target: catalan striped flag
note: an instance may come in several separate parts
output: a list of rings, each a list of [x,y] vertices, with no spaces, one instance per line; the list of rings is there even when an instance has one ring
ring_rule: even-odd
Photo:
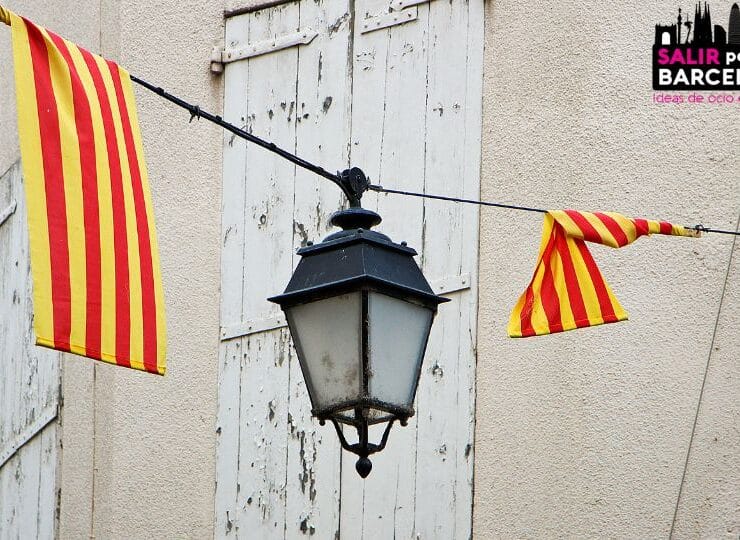
[[[12,26],[19,133],[27,200],[34,301],[34,326],[37,344],[136,369],[165,374],[165,316],[154,217],[130,76],[124,69],[0,7],[0,20]]]
[[[607,212],[582,212],[571,210],[549,211],[545,216],[538,262],[531,282],[519,299],[511,314],[508,326],[509,337],[526,337],[627,320],[628,316],[609,287],[589,251],[586,242],[593,242],[617,248],[627,245],[644,235],[657,234],[695,237],[699,235],[697,231],[665,222],[640,219],[630,219],[617,213]]]

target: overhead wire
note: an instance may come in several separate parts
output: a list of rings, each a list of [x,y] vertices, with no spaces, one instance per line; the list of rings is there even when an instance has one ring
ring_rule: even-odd
[[[237,136],[264,148],[303,168],[329,180],[341,186],[341,177],[339,172],[333,173],[248,131],[224,120],[221,116],[210,113],[164,90],[164,89],[132,75],[131,80],[176,105],[190,112],[190,122],[195,119],[203,118],[221,127]],[[461,198],[425,193],[398,190],[370,184],[367,189],[377,192],[430,199],[451,202],[539,213],[548,213],[547,209],[488,201]],[[740,231],[733,231],[706,227],[702,224],[685,227],[701,232],[740,236]]]

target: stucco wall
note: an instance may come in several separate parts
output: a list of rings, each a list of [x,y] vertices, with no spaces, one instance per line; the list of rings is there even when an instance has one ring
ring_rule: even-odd
[[[68,356],[63,365],[63,386],[60,531],[61,538],[97,537],[102,538],[205,538],[211,536],[213,516],[215,420],[217,390],[220,200],[222,131],[206,122],[188,124],[188,115],[142,89],[136,91],[155,207],[168,319],[168,374],[162,378]],[[221,81],[208,72],[210,51],[223,37],[223,3],[204,0],[160,1],[153,3],[125,0],[36,2],[7,0],[4,5],[93,50],[120,62],[132,73],[171,90],[214,112],[221,107]],[[0,32],[3,71],[0,80],[0,120],[4,127],[0,149],[0,169],[5,170],[18,156],[9,32]]]
[[[539,240],[541,217],[483,208],[481,228],[480,303],[474,528],[476,537],[667,537],[678,505],[674,534],[679,538],[737,536],[739,527],[738,352],[740,249],[736,249],[719,318],[718,314],[733,239],[709,234],[705,239],[648,238],[618,252],[595,246],[594,253],[632,321],[532,340],[510,340],[504,336],[508,313],[531,276]],[[670,22],[675,3],[580,3],[492,0],[487,5],[482,198],[550,207],[615,210],[627,214],[736,228],[740,198],[740,108],[667,106],[651,103],[649,54],[655,22]],[[187,125],[187,115],[140,89],[137,94],[157,220],[168,313],[169,371],[164,379],[67,356],[64,365],[60,525],[62,538],[209,537],[212,533],[218,326],[221,132],[205,123]],[[7,0],[7,6],[126,66],[130,71],[217,111],[221,104],[220,81],[208,72],[209,51],[223,36],[222,2],[161,0],[155,4],[125,0],[36,2]],[[9,32],[0,32],[0,123],[0,171],[18,158]],[[709,365],[681,497],[677,502],[703,378]],[[712,14],[729,12],[730,1],[714,0]]]
[[[509,311],[531,277],[539,245],[541,215],[483,209],[481,227],[480,292],[474,530],[477,538],[570,537],[667,538],[671,529],[705,369],[709,367],[674,530],[675,538],[736,538],[740,529],[740,472],[738,338],[738,284],[740,250],[736,248],[714,344],[712,340],[732,245],[730,236],[709,235],[699,240],[663,237],[645,238],[620,251],[598,246],[591,250],[632,319],[627,322],[546,337],[512,340],[504,336]],[[603,209],[686,224],[702,223],[735,230],[740,206],[740,106],[657,105],[652,102],[650,57],[655,23],[675,19],[676,2],[538,2],[530,0],[495,0],[487,3],[484,99],[482,198],[549,208]],[[731,2],[714,0],[711,4],[713,20],[726,26]]]

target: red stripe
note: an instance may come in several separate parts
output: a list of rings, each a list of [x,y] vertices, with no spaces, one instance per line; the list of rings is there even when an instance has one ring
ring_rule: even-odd
[[[636,237],[638,237],[649,234],[649,224],[647,220],[638,218],[632,220],[635,225],[637,233]]]
[[[672,224],[661,220],[660,225],[660,233],[668,235],[672,234]]]
[[[605,225],[616,241],[618,246],[621,247],[625,246],[629,244],[629,240],[621,226],[612,218],[606,214],[599,212],[593,214]]]
[[[531,317],[534,299],[531,282],[525,292],[525,301],[520,314],[520,324],[522,337],[528,337],[536,334],[531,322]]]
[[[95,358],[101,358],[102,293],[101,288],[101,256],[99,210],[95,142],[90,105],[86,93],[68,49],[63,40],[55,34],[49,32],[50,37],[66,61],[70,71],[76,127],[78,138],[81,169],[84,218],[86,280],[86,354]]]
[[[578,279],[576,270],[567,244],[565,231],[561,229],[562,233],[557,235],[556,248],[561,258],[563,268],[564,278],[568,295],[568,299],[574,318],[577,328],[589,326],[588,317]]]
[[[122,121],[124,138],[131,175],[139,248],[139,255],[141,270],[142,311],[143,355],[144,366],[147,371],[157,373],[157,329],[154,281],[149,225],[147,217],[141,173],[129,115],[123,92],[119,69],[115,63],[108,61],[108,67],[113,80]]]
[[[42,152],[48,225],[53,309],[54,347],[64,350],[70,350],[69,345],[71,330],[71,293],[65,192],[61,148],[61,138],[57,106],[52,85],[48,51],[42,34],[34,24],[24,19],[28,32],[34,75]]]
[[[548,325],[550,332],[557,332],[562,331],[562,323],[560,309],[559,297],[556,290],[550,264],[557,232],[554,228],[542,257],[542,263],[544,267],[543,279],[540,293],[541,301],[548,321]]]
[[[603,243],[601,236],[585,217],[580,212],[572,210],[565,210],[565,212],[575,223],[582,231],[585,240],[598,243]]]
[[[607,290],[606,285],[600,272],[585,243],[579,239],[574,239],[577,246],[585,263],[596,292],[600,307],[602,317],[605,323],[617,321]]]
[[[90,72],[99,100],[105,134],[110,174],[112,202],[114,259],[115,263],[116,302],[116,349],[115,353],[116,361],[119,365],[130,367],[130,298],[129,283],[128,250],[125,207],[121,166],[117,140],[111,107],[100,71],[96,62],[91,53],[79,48]]]

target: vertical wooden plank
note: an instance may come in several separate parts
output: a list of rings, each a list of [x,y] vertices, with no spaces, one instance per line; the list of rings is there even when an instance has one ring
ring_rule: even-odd
[[[296,153],[334,170],[348,165],[349,117],[347,113],[351,99],[351,79],[348,58],[351,18],[350,2],[346,0],[325,0],[300,3],[300,27],[313,29],[319,33],[310,45],[298,48],[296,138]],[[317,535],[321,538],[330,538],[338,534],[339,526],[341,448],[331,426],[320,427],[310,412],[311,406],[297,358],[292,350],[290,366],[289,407],[288,427],[289,431],[288,449],[286,537],[293,538]],[[296,251],[310,241],[320,241],[330,229],[329,215],[341,207],[343,197],[337,187],[307,171],[296,169],[293,247]],[[293,255],[293,267],[297,264],[300,257]]]
[[[421,538],[454,538],[455,531],[456,491],[458,447],[460,443],[456,427],[458,407],[466,407],[466,403],[458,403],[458,389],[460,369],[465,369],[463,343],[468,337],[468,329],[463,327],[460,315],[462,298],[457,294],[449,304],[441,306],[430,340],[418,396],[418,431],[415,531]],[[465,114],[468,19],[467,4],[462,2],[431,2],[430,7],[426,142],[426,171],[425,188],[428,193],[461,196],[463,181],[461,174],[465,156]],[[462,265],[463,228],[462,218],[463,206],[428,200],[425,205],[423,271],[430,280],[457,275],[464,271]]]
[[[381,155],[384,111],[386,100],[385,80],[389,46],[387,29],[366,34],[361,33],[362,22],[366,19],[387,11],[389,4],[387,0],[355,0],[354,4],[353,41],[351,45],[352,63],[352,88],[350,161],[353,166],[358,166],[363,169],[373,182],[377,182],[382,172]],[[377,194],[370,192],[363,197],[363,206],[377,210]]]
[[[288,413],[284,391],[288,384],[289,334],[286,328],[245,338],[242,342],[242,366],[240,423],[241,427],[238,479],[238,499],[236,535],[241,538],[284,538],[286,522],[286,469]]]
[[[216,431],[217,435],[216,460],[216,480],[214,534],[214,538],[236,538],[235,524],[237,517],[237,509],[239,490],[237,475],[239,468],[240,400],[241,340],[234,340],[221,346],[219,356],[220,367],[219,374],[219,395]]]
[[[285,329],[248,336],[242,344],[239,471],[238,476],[238,534],[257,538],[281,538],[285,536],[286,518],[287,431],[288,417],[286,390],[289,386],[289,335]],[[245,235],[242,320],[261,318],[278,313],[278,307],[266,301],[266,297],[281,291],[290,277],[292,261],[294,166],[258,147],[248,146],[246,150]],[[283,147],[294,148],[295,138],[297,50],[293,48],[252,58],[248,62],[248,128]],[[298,31],[299,5],[292,3],[251,14],[249,40],[258,41]]]
[[[3,476],[10,476],[3,486],[9,488],[8,494],[10,503],[4,511],[5,517],[3,529],[8,531],[2,535],[9,539],[22,534],[32,538],[37,538],[38,526],[35,512],[39,511],[38,502],[40,451],[40,446],[34,442],[23,447],[18,452],[3,468]]]
[[[429,6],[422,3],[418,8],[417,20],[376,33],[385,35],[387,42],[387,61],[384,84],[385,90],[376,89],[377,94],[384,96],[379,170],[370,172],[382,182],[386,181],[395,188],[416,191],[423,190],[425,160],[424,156],[425,140],[427,53]],[[414,530],[414,498],[415,494],[417,422],[413,417],[405,428],[397,424],[392,428],[387,449],[373,457],[374,471],[362,484],[364,489],[363,531],[366,537],[393,538],[411,538]],[[420,251],[419,263],[423,255],[422,223],[424,216],[423,200],[381,194],[376,208],[384,220],[380,228],[396,242],[407,241],[409,245]],[[376,441],[380,439],[382,426],[377,426],[371,431]]]
[[[477,315],[478,309],[478,282],[479,206],[463,209],[462,220],[462,271],[471,275],[470,289],[460,293],[461,342],[457,389],[457,404],[456,437],[458,442],[454,456],[456,461],[455,522],[454,538],[467,539],[472,536],[472,511],[473,505],[475,412]],[[484,0],[468,0],[468,23],[465,112],[465,127],[462,198],[478,199],[480,195],[480,176],[482,120],[484,22]]]
[[[12,438],[14,431],[13,423],[16,386],[16,372],[19,363],[5,360],[0,363],[0,448],[4,447]],[[0,227],[0,253],[5,264],[0,264],[0,306],[13,306],[13,293],[12,272],[17,272],[18,260],[12,257],[18,252],[12,248],[11,242],[12,238],[10,230],[17,215],[12,215]],[[4,467],[0,469],[0,539],[4,530],[12,530],[11,525],[13,521],[13,509],[11,495],[11,483],[10,462]],[[0,315],[0,344],[8,353],[9,358],[14,352],[10,338],[10,329],[11,315],[16,310],[5,308]],[[10,182],[11,177],[10,171],[0,177],[0,208],[5,209],[13,199]]]
[[[355,0],[355,15],[353,23],[353,41],[351,45],[352,66],[351,143],[349,154],[351,165],[361,167],[372,181],[377,181],[381,172],[381,154],[383,131],[383,121],[386,98],[385,86],[387,61],[389,46],[387,29],[361,35],[362,21],[387,10],[388,0]],[[364,508],[364,482],[357,474],[355,468],[356,456],[343,451],[341,471],[341,505],[340,530],[342,538],[363,538]],[[363,199],[363,207],[377,209],[378,199],[376,194],[368,192]],[[355,438],[354,430],[346,428],[353,432],[347,436]]]
[[[25,203],[18,199],[22,186],[18,166],[14,165],[0,180],[0,204],[4,208],[12,200],[17,200],[17,211],[0,228],[0,252],[7,263],[0,265],[0,300],[5,308],[0,315],[0,346],[6,355],[0,365],[5,383],[3,387],[2,412],[4,422],[0,426],[0,447],[5,448],[26,427],[31,381],[27,373],[28,362],[23,356],[24,341],[28,339],[25,318],[25,284],[27,260],[24,251],[24,237],[21,220],[25,219]],[[26,518],[23,506],[37,507],[31,493],[38,488],[38,448],[34,445],[21,450],[0,469],[0,488],[2,499],[0,506],[0,537],[9,538],[20,533]],[[37,473],[35,479],[33,473],[34,467]],[[35,521],[31,532],[35,532]]]
[[[20,166],[16,164],[0,181],[0,206],[4,206],[8,199],[16,200],[17,211],[0,229],[0,251],[5,262],[0,269],[0,305],[7,306],[0,314],[0,349],[5,353],[0,368],[2,378],[0,422],[0,448],[5,448],[38,419],[57,409],[59,386],[59,353],[35,347],[32,326],[32,294],[26,222],[26,210]],[[56,481],[58,434],[56,423],[52,423],[26,442],[0,470],[0,538],[51,538],[55,534],[57,489]]]
[[[58,424],[55,422],[45,428],[38,438],[38,444],[40,451],[39,484],[37,511],[37,539],[42,540],[52,540],[56,535],[57,521],[56,510],[57,506],[58,482],[57,466],[58,460]]]
[[[233,340],[220,346],[219,371],[219,393],[217,419],[215,518],[214,533],[215,538],[228,538],[236,536],[235,522],[238,496],[237,475],[239,464],[241,344],[239,340]],[[222,246],[221,263],[221,327],[240,322],[242,316],[244,271],[242,266],[245,246],[245,195],[246,141],[225,132],[223,151]],[[248,72],[247,63],[231,63],[225,67],[224,106],[224,116],[226,120],[241,126],[246,125],[248,102],[247,88]],[[227,47],[245,46],[249,39],[249,17],[243,16],[228,20],[225,31],[225,43]]]

